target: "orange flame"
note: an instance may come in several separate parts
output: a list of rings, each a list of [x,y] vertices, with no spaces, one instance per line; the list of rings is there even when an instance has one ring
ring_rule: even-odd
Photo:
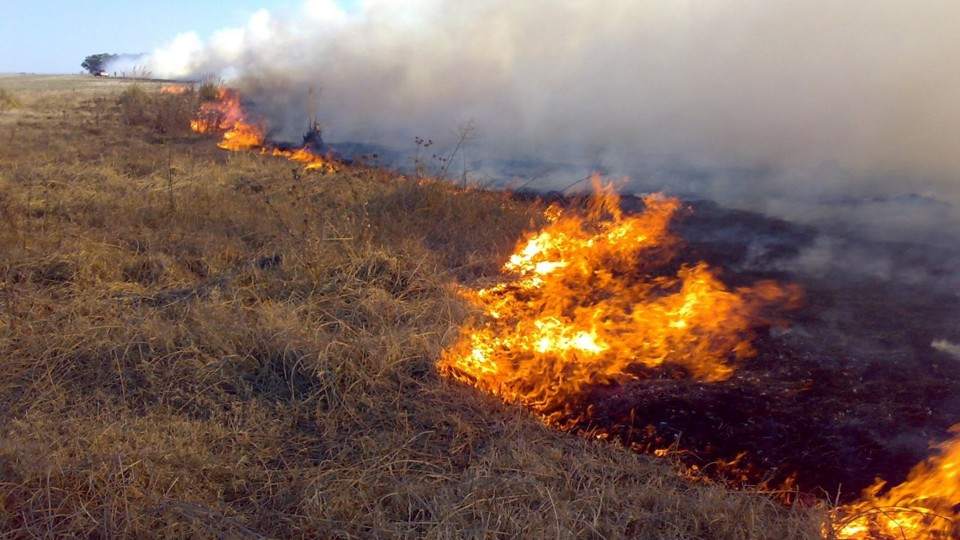
[[[258,149],[263,147],[264,143],[264,136],[262,130],[257,126],[242,121],[238,121],[224,133],[221,141],[218,145],[221,149],[232,151],[240,151]]]
[[[762,312],[771,306],[788,305],[800,299],[799,289],[767,281],[734,290],[727,288],[705,262],[681,267],[673,276],[662,273],[680,242],[668,229],[681,203],[658,195],[645,197],[646,211],[640,215],[623,216],[612,188],[596,185],[597,193],[586,216],[573,215],[555,205],[545,210],[549,225],[523,240],[505,265],[503,280],[489,287],[462,293],[482,314],[464,327],[460,340],[441,355],[439,372],[510,401],[524,404],[540,414],[546,423],[562,428],[574,422],[580,396],[589,385],[625,381],[635,377],[637,365],[655,368],[671,362],[684,368],[690,376],[707,381],[720,381],[732,375],[735,360],[752,356],[753,327],[767,322]],[[905,482],[884,492],[885,482],[879,481],[865,492],[860,502],[836,508],[832,516],[833,526],[824,528],[824,537],[840,540],[941,540],[960,537],[960,425],[954,427],[955,439],[939,446],[939,453],[913,469]]]
[[[522,403],[540,413],[548,423],[557,424],[564,419],[564,405],[574,400],[587,385],[629,381],[639,365],[654,368],[670,363],[683,367],[692,377],[715,382],[731,376],[734,361],[752,356],[753,328],[765,321],[761,313],[765,307],[799,298],[799,290],[768,282],[734,290],[728,289],[706,263],[682,267],[672,275],[662,272],[675,254],[680,241],[669,231],[669,223],[680,208],[680,201],[654,194],[645,198],[646,210],[638,215],[623,216],[615,190],[594,179],[596,193],[585,216],[577,215],[552,205],[545,213],[550,224],[522,241],[504,267],[504,279],[491,287],[463,292],[466,299],[484,314],[463,328],[460,341],[443,353],[438,368],[444,374],[514,402]]]
[[[196,119],[190,123],[194,131],[200,133],[211,133],[223,131],[229,133],[235,129],[246,130],[248,125],[246,119],[246,114],[241,104],[239,93],[231,89],[219,88],[216,101],[206,101],[201,104]],[[250,126],[250,131],[260,131]]]
[[[881,495],[885,482],[879,481],[865,491],[860,502],[838,508],[835,517],[837,522],[834,537],[843,540],[880,540],[908,538],[912,540],[944,540],[950,538],[960,538],[960,423],[951,430],[956,435],[954,439],[938,446],[938,454],[913,468],[905,482],[891,488]]]
[[[219,88],[217,101],[203,102],[196,117],[191,123],[192,130],[198,133],[210,133],[223,132],[222,139],[218,145],[222,149],[230,151],[259,151],[261,154],[284,158],[302,164],[309,170],[335,171],[335,167],[332,161],[305,148],[290,150],[273,147],[266,144],[264,128],[249,120],[242,106],[239,93],[231,89]]]
[[[166,85],[161,87],[160,91],[162,94],[177,95],[181,95],[185,94],[190,91],[190,87],[185,85]]]

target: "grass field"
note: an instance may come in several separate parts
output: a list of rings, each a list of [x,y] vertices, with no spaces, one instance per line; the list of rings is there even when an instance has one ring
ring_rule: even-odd
[[[441,182],[417,181],[359,166],[331,174],[304,172],[289,162],[252,154],[225,154],[208,138],[129,122],[119,98],[128,83],[87,78],[5,76],[0,83],[16,103],[0,113],[0,513],[0,537],[92,536],[97,537],[575,538],[754,539],[818,538],[820,511],[783,507],[764,496],[686,480],[669,463],[548,429],[527,413],[438,377],[433,366],[467,314],[454,286],[492,277],[521,234],[539,221],[539,206],[498,193],[460,190]],[[156,86],[144,85],[147,95],[159,100]]]

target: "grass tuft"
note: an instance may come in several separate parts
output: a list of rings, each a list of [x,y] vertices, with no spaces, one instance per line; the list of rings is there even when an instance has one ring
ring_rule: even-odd
[[[219,100],[219,95],[222,84],[219,80],[209,80],[202,83],[198,89],[197,92],[199,99],[203,102],[214,102]]]
[[[149,91],[137,84],[133,84],[120,93],[117,99],[123,123],[130,126],[141,126],[150,128],[157,135],[184,135],[190,132],[190,122],[195,116],[197,109],[197,98],[193,92],[187,92],[180,94],[163,94],[155,90]]]
[[[14,93],[4,88],[0,88],[0,112],[21,107],[22,105],[20,101]]]

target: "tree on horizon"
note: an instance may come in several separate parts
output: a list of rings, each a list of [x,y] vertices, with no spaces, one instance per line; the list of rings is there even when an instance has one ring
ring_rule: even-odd
[[[87,56],[80,66],[93,75],[97,75],[105,71],[108,63],[112,60],[118,57],[118,55],[107,53],[101,53]]]

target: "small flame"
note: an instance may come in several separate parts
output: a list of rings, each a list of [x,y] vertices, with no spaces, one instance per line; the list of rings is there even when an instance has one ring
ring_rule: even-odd
[[[218,145],[222,149],[230,151],[258,151],[262,154],[287,159],[304,165],[307,170],[320,170],[331,171],[335,170],[332,160],[311,151],[307,147],[291,150],[278,148],[267,145],[264,128],[249,119],[242,105],[239,93],[231,89],[219,88],[217,101],[203,102],[196,117],[191,123],[191,129],[195,132],[204,134],[222,132],[222,139]]]
[[[222,140],[218,145],[221,149],[232,151],[240,151],[258,149],[262,148],[264,144],[264,136],[262,131],[259,127],[242,121],[238,121],[223,134]]]
[[[191,89],[191,87],[185,85],[181,85],[168,85],[162,86],[160,90],[161,94],[176,95],[182,95],[188,93]]]
[[[191,126],[194,131],[200,133],[214,133],[222,131],[228,132],[240,124],[245,122],[246,116],[240,102],[240,96],[236,91],[220,87],[217,91],[217,99],[213,101],[205,101],[201,104],[196,118],[191,122]]]
[[[960,537],[960,423],[951,430],[956,435],[953,439],[938,446],[937,454],[918,465],[910,472],[906,481],[882,493],[886,483],[879,481],[865,491],[861,500],[856,503],[838,508],[835,518],[837,524],[833,537],[843,540],[880,540],[908,538],[912,540],[942,540]]]
[[[706,263],[684,266],[672,275],[663,271],[677,251],[679,241],[668,229],[681,204],[678,200],[657,195],[645,197],[646,211],[625,217],[620,210],[619,199],[612,186],[604,186],[594,178],[596,192],[585,215],[574,214],[554,205],[544,212],[549,225],[522,241],[504,267],[504,279],[491,287],[463,292],[466,299],[484,314],[464,327],[460,341],[444,352],[438,366],[442,373],[514,402],[522,403],[542,414],[548,423],[567,419],[550,416],[579,395],[590,384],[628,381],[635,366],[657,367],[669,362],[684,367],[691,376],[708,381],[726,380],[733,372],[732,361],[752,356],[752,328],[763,323],[762,308],[797,298],[799,290],[769,282],[734,290],[728,289]]]

